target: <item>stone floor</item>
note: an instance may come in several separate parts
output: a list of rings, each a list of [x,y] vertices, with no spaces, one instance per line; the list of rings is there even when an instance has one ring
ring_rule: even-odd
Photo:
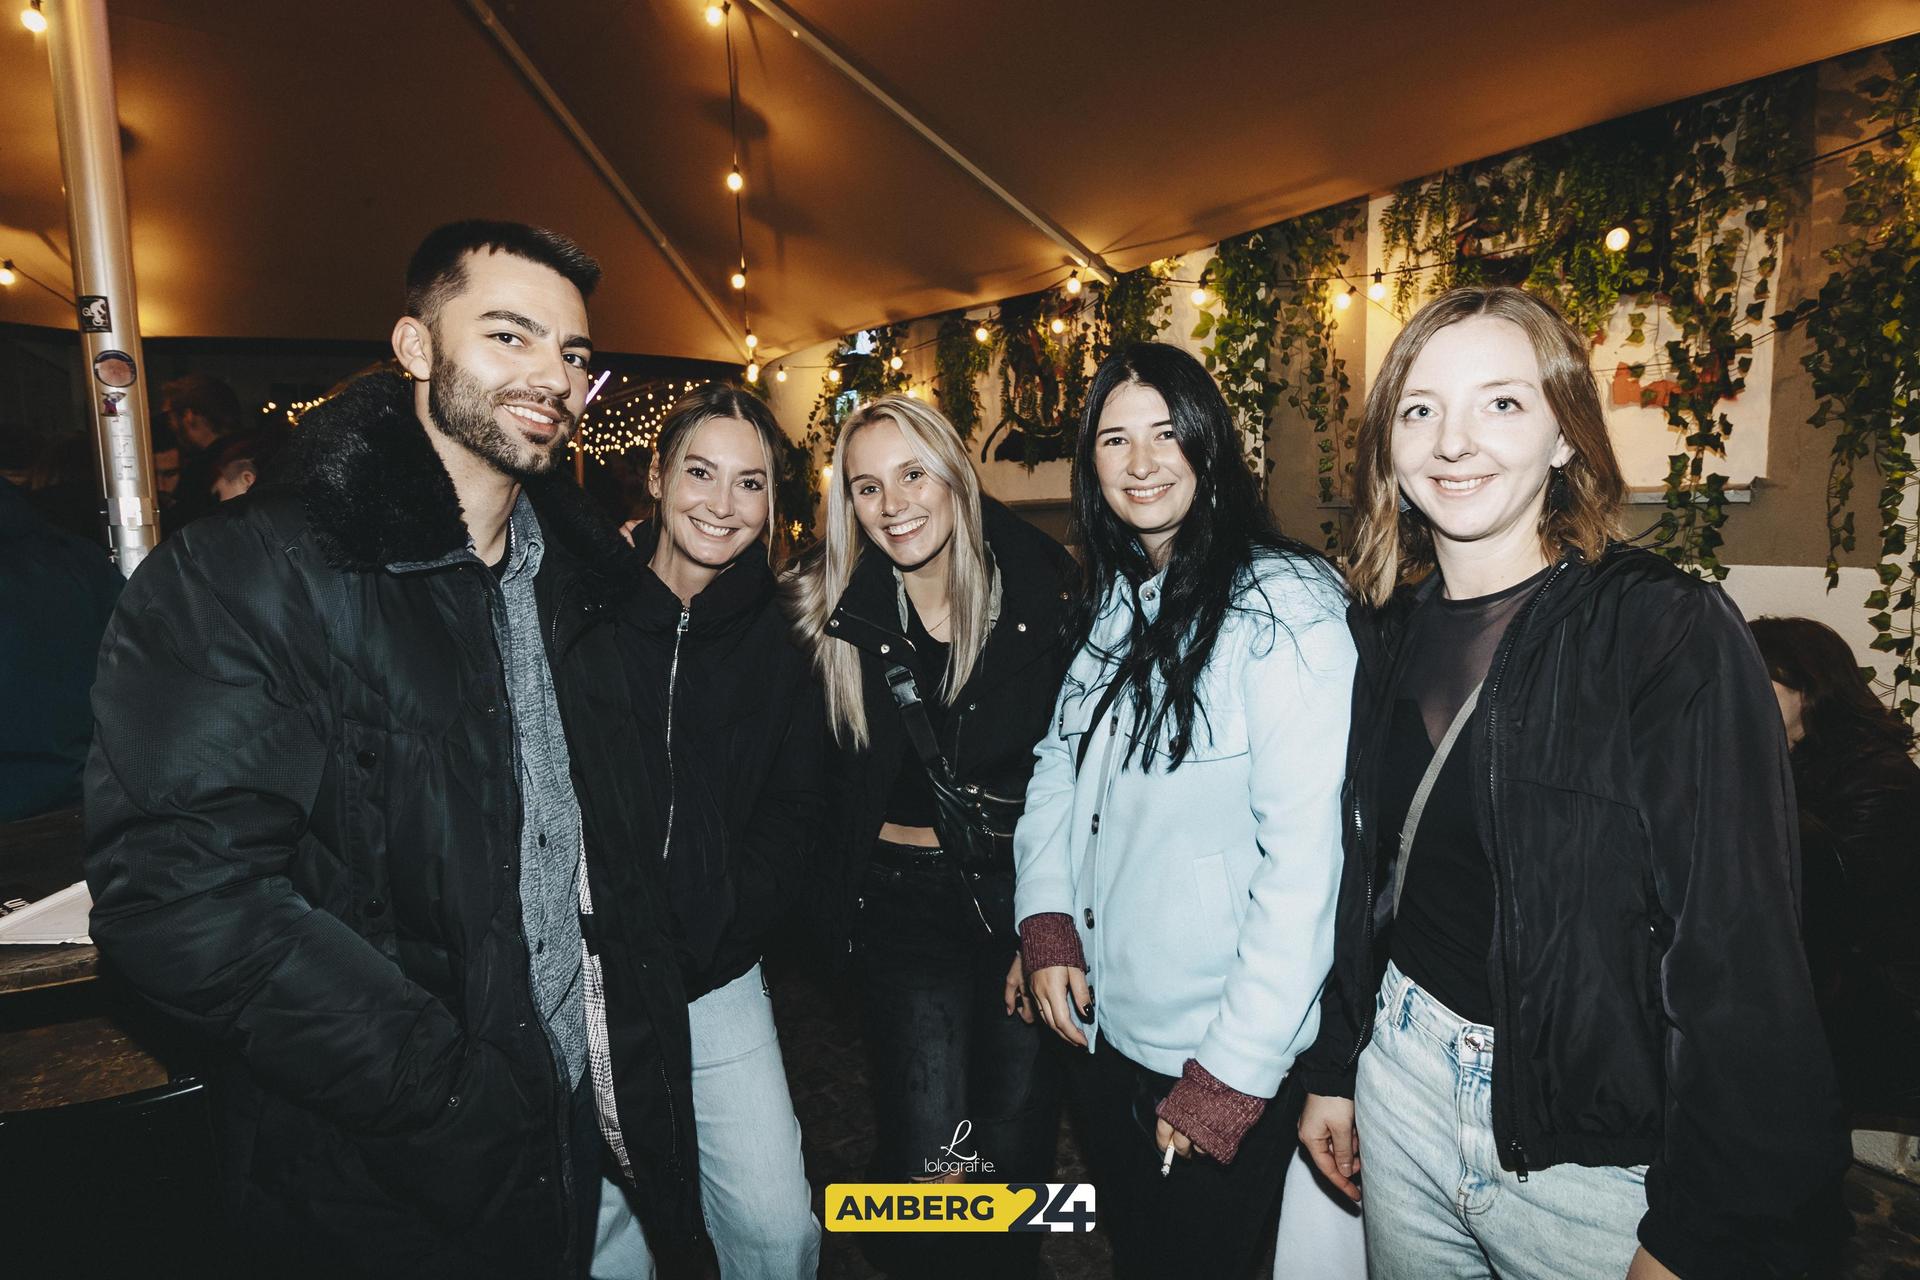
[[[819,1213],[821,1192],[827,1183],[861,1180],[873,1140],[873,1118],[867,1090],[867,1065],[855,1010],[842,993],[831,992],[798,971],[776,974],[771,983],[790,1085],[805,1138],[805,1158]],[[1920,1277],[1920,1188],[1855,1167],[1845,1189],[1857,1229],[1834,1276],[1850,1280],[1893,1280],[1897,1277]],[[1055,1280],[1077,1280],[1110,1275],[1110,1257],[1105,1236],[1097,1229],[1089,1235],[1050,1235],[1043,1247],[1042,1258]],[[863,1280],[879,1275],[862,1258],[850,1235],[825,1234],[820,1271],[821,1280]],[[1069,1125],[1062,1124],[1059,1181],[1088,1180]]]

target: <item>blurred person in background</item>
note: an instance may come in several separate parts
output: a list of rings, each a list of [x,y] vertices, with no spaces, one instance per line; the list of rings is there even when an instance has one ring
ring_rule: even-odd
[[[1831,628],[1809,618],[1764,617],[1750,624],[1772,680],[1790,746],[1803,849],[1803,929],[1818,1002],[1845,1097],[1855,1117],[1920,1121],[1920,936],[1913,925],[1920,903],[1920,853],[1914,834],[1920,823],[1920,770],[1912,758],[1915,730],[1877,698],[1847,642]]]
[[[283,446],[285,433],[269,427],[224,438],[209,452],[210,493],[216,502],[225,502],[247,493],[260,478]]]
[[[227,382],[208,374],[195,372],[168,381],[160,387],[158,421],[171,430],[180,448],[180,480],[167,529],[171,533],[210,511],[221,501],[213,496],[216,442],[241,432],[246,422],[237,397]]]
[[[100,640],[123,582],[100,545],[56,527],[19,486],[0,477],[0,709],[0,822],[18,820],[80,802],[81,776],[91,736],[89,698]]]

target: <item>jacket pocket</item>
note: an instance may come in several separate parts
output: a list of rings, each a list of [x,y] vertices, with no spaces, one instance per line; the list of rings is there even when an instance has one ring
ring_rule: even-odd
[[[1198,900],[1203,913],[1203,923],[1231,930],[1236,934],[1239,927],[1239,914],[1235,909],[1235,897],[1226,865],[1225,854],[1209,854],[1193,860],[1192,866]]]

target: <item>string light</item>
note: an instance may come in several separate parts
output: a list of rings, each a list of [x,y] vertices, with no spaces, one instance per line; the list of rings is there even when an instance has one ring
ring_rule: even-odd
[[[1337,293],[1332,301],[1335,309],[1344,311],[1351,307],[1353,298],[1358,292],[1357,287],[1350,285],[1345,292]]]
[[[1052,333],[1057,335],[1063,333],[1066,328],[1065,322],[1061,319],[1056,317],[1049,323],[1049,328]]]
[[[745,336],[745,345],[750,352],[757,347],[759,341],[756,335],[749,329]]]
[[[823,479],[830,479],[832,475],[832,469],[831,465],[823,465],[820,469],[820,474]]]
[[[904,360],[900,355],[896,354],[889,359],[889,367],[893,370],[898,371],[904,366]]]
[[[1607,232],[1603,240],[1604,247],[1609,251],[1617,253],[1624,251],[1628,246],[1631,240],[1630,230],[1623,226],[1616,226]]]
[[[742,191],[744,186],[744,180],[736,164],[730,171],[725,180],[725,185],[730,192],[738,193]]]
[[[17,277],[13,267],[13,263],[11,259],[0,260],[0,286],[10,287],[16,283]]]
[[[1375,269],[1372,276],[1372,282],[1368,288],[1368,295],[1375,302],[1383,301],[1386,296],[1387,291],[1384,281],[1384,274],[1382,270]]]
[[[788,379],[788,375],[787,370],[783,367],[776,369],[775,380],[780,383],[785,383]]]
[[[734,290],[745,290],[747,279],[744,266],[734,272],[730,278],[730,284]]]
[[[1209,292],[1203,287],[1195,287],[1189,298],[1195,307],[1204,307],[1212,300]]]
[[[906,391],[907,398],[918,400],[920,394],[918,388],[914,387],[909,387]]]
[[[839,368],[830,368],[827,375],[830,382],[836,385],[840,384],[842,380],[842,374]]]
[[[991,336],[990,332],[986,326],[982,324],[975,329],[974,336],[977,342],[984,345],[990,341]]]
[[[711,26],[718,27],[725,21],[726,13],[722,5],[716,4],[708,4],[704,11],[705,20]]]
[[[1082,289],[1082,284],[1076,271],[1070,274],[1065,284],[1065,292],[1069,295],[1078,295]]]
[[[756,362],[751,362],[746,366],[745,375],[746,381],[750,383],[757,383],[760,375],[760,365]]]
[[[41,0],[30,0],[30,4],[20,15],[22,25],[31,32],[38,34],[45,32],[48,24],[42,6]]]

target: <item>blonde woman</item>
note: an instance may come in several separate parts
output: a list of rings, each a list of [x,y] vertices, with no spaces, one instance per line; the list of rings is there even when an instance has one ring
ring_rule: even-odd
[[[1357,444],[1353,578],[1359,658],[1348,764],[1345,870],[1319,1038],[1299,1067],[1310,1092],[1299,1133],[1324,1175],[1363,1202],[1368,1262],[1374,1280],[1451,1276],[1585,1280],[1787,1276],[1810,1268],[1833,1221],[1820,1202],[1847,1162],[1833,1080],[1797,930],[1798,846],[1786,743],[1764,666],[1741,616],[1722,591],[1615,539],[1623,486],[1583,340],[1549,305],[1515,288],[1461,288],[1423,307],[1392,345],[1370,392]]]
[[[861,408],[845,423],[834,451],[824,539],[791,582],[798,629],[811,648],[837,750],[829,767],[828,876],[818,921],[836,953],[852,958],[862,989],[879,1131],[875,1178],[1043,1182],[1053,1163],[1060,1066],[1025,997],[1012,912],[1011,832],[1066,663],[1059,635],[1073,563],[1055,542],[982,495],[958,434],[938,412],[913,398],[888,395]],[[1033,1266],[1033,1238],[1001,1237],[995,1275]],[[945,1243],[942,1257],[891,1261],[915,1275],[943,1265],[982,1274],[980,1258],[962,1259]]]

